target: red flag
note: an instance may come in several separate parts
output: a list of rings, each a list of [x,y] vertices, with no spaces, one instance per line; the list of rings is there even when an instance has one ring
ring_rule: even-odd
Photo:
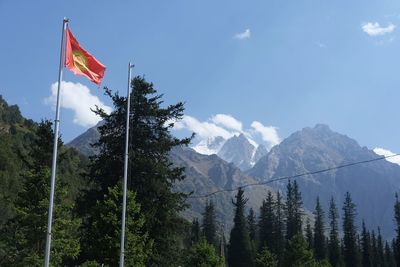
[[[81,47],[68,27],[66,35],[66,66],[76,75],[81,75],[85,76],[90,80],[96,84],[100,86],[106,67],[89,53]]]

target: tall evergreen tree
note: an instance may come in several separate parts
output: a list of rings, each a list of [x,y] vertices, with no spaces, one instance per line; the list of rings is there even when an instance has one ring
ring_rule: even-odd
[[[192,220],[191,233],[191,241],[192,245],[198,242],[200,242],[199,241],[201,237],[200,226],[199,222],[197,218],[195,218]]]
[[[280,267],[283,260],[285,244],[285,224],[284,211],[285,209],[280,192],[278,190],[276,197],[275,213],[274,232],[274,245],[272,250],[274,254],[276,254],[278,261]]]
[[[289,180],[287,187],[286,204],[286,239],[289,240],[295,235],[302,232],[302,202],[301,193],[297,184],[296,179],[293,183]]]
[[[352,201],[349,191],[345,195],[345,200],[343,206],[343,229],[344,235],[343,239],[344,245],[344,261],[346,266],[353,267],[359,266],[358,254],[357,243],[357,230],[355,224],[356,210],[356,206]]]
[[[254,208],[250,208],[249,213],[247,217],[247,219],[249,231],[250,240],[254,242],[256,241],[257,226],[256,221],[255,213],[253,209]]]
[[[382,236],[380,231],[380,227],[378,227],[377,247],[377,258],[378,266],[384,266],[384,246]]]
[[[371,246],[370,235],[366,228],[364,220],[362,222],[361,245],[362,243],[362,266],[365,267],[370,267],[372,266]]]
[[[337,267],[341,265],[341,249],[339,236],[338,221],[339,215],[333,196],[330,201],[329,214],[330,226],[329,241],[328,245],[329,257],[329,261],[332,266],[333,267]]]
[[[307,218],[305,231],[305,235],[306,241],[308,245],[308,248],[312,250],[314,249],[314,237],[311,225],[310,219],[308,218]]]
[[[393,252],[388,242],[386,240],[385,245],[385,259],[384,266],[387,267],[394,267],[396,266],[395,261],[393,254]]]
[[[180,229],[183,223],[179,216],[179,212],[184,208],[185,195],[172,191],[173,183],[184,178],[183,168],[173,166],[168,156],[172,148],[179,146],[186,145],[190,142],[190,138],[180,139],[171,136],[170,129],[174,126],[171,122],[182,118],[184,109],[183,103],[162,107],[162,95],[158,95],[152,84],[147,82],[143,77],[135,77],[131,82],[130,128],[129,173],[129,190],[136,192],[136,201],[140,204],[141,210],[145,217],[145,230],[154,241],[153,252],[147,266],[167,266],[175,264],[180,255],[180,245],[181,236]],[[102,201],[110,188],[114,187],[123,177],[124,143],[127,100],[106,88],[106,95],[110,97],[114,105],[114,109],[109,115],[98,107],[96,112],[105,123],[98,128],[100,133],[100,139],[94,146],[99,150],[99,154],[93,157],[89,175],[90,179],[95,186],[88,192],[80,203],[80,211],[85,218],[85,229],[92,227],[91,212],[98,201]]]
[[[249,213],[247,217],[248,228],[249,230],[249,234],[251,245],[252,250],[253,254],[253,258],[255,257],[257,250],[257,226],[255,213],[253,209],[254,208],[250,208]]]
[[[253,267],[253,262],[252,253],[249,234],[245,214],[245,207],[247,200],[244,196],[244,191],[240,187],[236,196],[236,201],[231,201],[235,207],[234,225],[231,231],[230,236],[230,240],[228,250],[228,263],[230,267]]]
[[[314,227],[314,249],[315,257],[317,260],[321,260],[326,259],[326,242],[325,244],[326,238],[324,233],[325,231],[324,212],[320,204],[319,197],[317,197],[315,210],[314,214],[315,218]]]
[[[395,256],[395,259],[397,266],[400,266],[400,203],[397,192],[395,195],[394,214],[395,224],[396,232],[395,247],[393,248]]]
[[[378,256],[377,243],[377,239],[374,230],[372,230],[371,235],[371,250],[372,266],[377,266],[378,264]]]
[[[260,216],[258,224],[259,226],[259,251],[261,251],[265,246],[269,251],[273,251],[274,232],[275,213],[274,210],[274,201],[272,193],[269,191],[266,199],[262,202],[262,206],[260,208]]]
[[[202,230],[205,238],[208,243],[214,245],[215,247],[217,243],[216,236],[217,227],[216,224],[216,218],[215,209],[214,205],[212,201],[207,201],[204,213],[203,214]]]

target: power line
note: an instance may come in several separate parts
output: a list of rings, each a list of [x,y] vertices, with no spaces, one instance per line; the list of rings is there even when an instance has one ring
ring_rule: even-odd
[[[332,167],[315,171],[301,173],[289,176],[284,176],[265,181],[254,183],[245,184],[234,188],[228,189],[220,189],[210,193],[202,195],[197,195],[187,197],[190,199],[206,198],[219,193],[226,192],[231,192],[236,191],[240,188],[244,188],[252,186],[257,186],[264,185],[278,181],[298,178],[303,176],[319,174],[320,173],[328,172],[334,170],[345,168],[352,166],[359,165],[390,158],[398,156],[400,156],[400,154],[394,154],[392,155],[384,156],[372,159],[345,164]]]

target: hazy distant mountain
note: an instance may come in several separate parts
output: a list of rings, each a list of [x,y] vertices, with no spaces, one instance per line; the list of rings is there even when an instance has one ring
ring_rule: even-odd
[[[186,178],[181,182],[176,185],[175,190],[182,192],[193,192],[192,196],[199,196],[214,192],[218,190],[236,188],[242,185],[256,182],[254,179],[246,175],[232,163],[228,163],[220,158],[216,155],[206,155],[200,154],[190,148],[176,148],[171,153],[171,159],[176,165],[185,167]],[[187,218],[192,218],[196,217],[201,220],[206,200],[212,200],[216,204],[217,220],[225,225],[225,231],[229,231],[233,223],[233,206],[231,203],[232,198],[236,195],[236,191],[224,192],[213,195],[206,198],[189,198],[188,202],[191,206],[184,213]],[[253,207],[257,212],[265,196],[271,188],[267,186],[260,186],[256,187],[247,187],[245,191],[246,198],[249,198],[248,203],[248,207]]]
[[[315,204],[315,200],[318,195],[327,211],[328,202],[332,195],[336,199],[338,206],[342,206],[344,195],[346,191],[350,192],[357,207],[359,221],[364,218],[368,227],[372,229],[380,226],[384,235],[389,237],[394,235],[393,215],[394,193],[400,190],[400,166],[383,160],[332,171],[312,176],[307,176],[297,179],[303,194],[304,206],[313,211]],[[361,146],[354,140],[344,135],[331,131],[328,126],[319,124],[312,128],[306,128],[291,135],[280,144],[272,148],[270,152],[262,158],[258,162],[247,174],[259,180],[265,181],[279,177],[328,168],[348,163],[372,159],[379,157],[373,151]],[[275,189],[285,190],[287,181],[283,181],[270,184]]]
[[[242,133],[238,136],[234,135],[234,136],[226,141],[218,152],[217,155],[226,161],[234,164],[242,170],[246,170],[251,168],[254,164],[252,166],[252,159],[255,153],[256,148],[249,141]]]
[[[69,143],[67,145],[76,149],[83,154],[87,156],[91,156],[96,154],[99,152],[91,145],[98,141],[100,137],[100,134],[97,128],[102,125],[102,122],[100,122],[95,126],[91,128],[90,128],[85,132],[74,139]]]
[[[217,154],[218,152],[224,144],[226,140],[222,137],[220,136],[216,136],[218,137],[212,137],[201,140],[198,144],[193,147],[193,149],[197,152],[201,154],[208,155]]]

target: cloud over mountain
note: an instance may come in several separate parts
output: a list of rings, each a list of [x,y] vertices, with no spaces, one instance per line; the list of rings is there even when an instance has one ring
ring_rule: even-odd
[[[280,143],[280,139],[276,126],[264,126],[260,121],[252,121],[250,128],[246,129],[241,121],[228,114],[217,114],[204,121],[201,121],[194,117],[185,115],[182,120],[175,122],[174,125],[174,130],[187,130],[196,133],[198,143],[204,142],[207,143],[218,137],[224,138],[225,140],[237,135],[243,134],[253,145],[257,145],[257,143],[265,143],[266,147],[270,148]],[[260,142],[255,142],[258,138]]]

